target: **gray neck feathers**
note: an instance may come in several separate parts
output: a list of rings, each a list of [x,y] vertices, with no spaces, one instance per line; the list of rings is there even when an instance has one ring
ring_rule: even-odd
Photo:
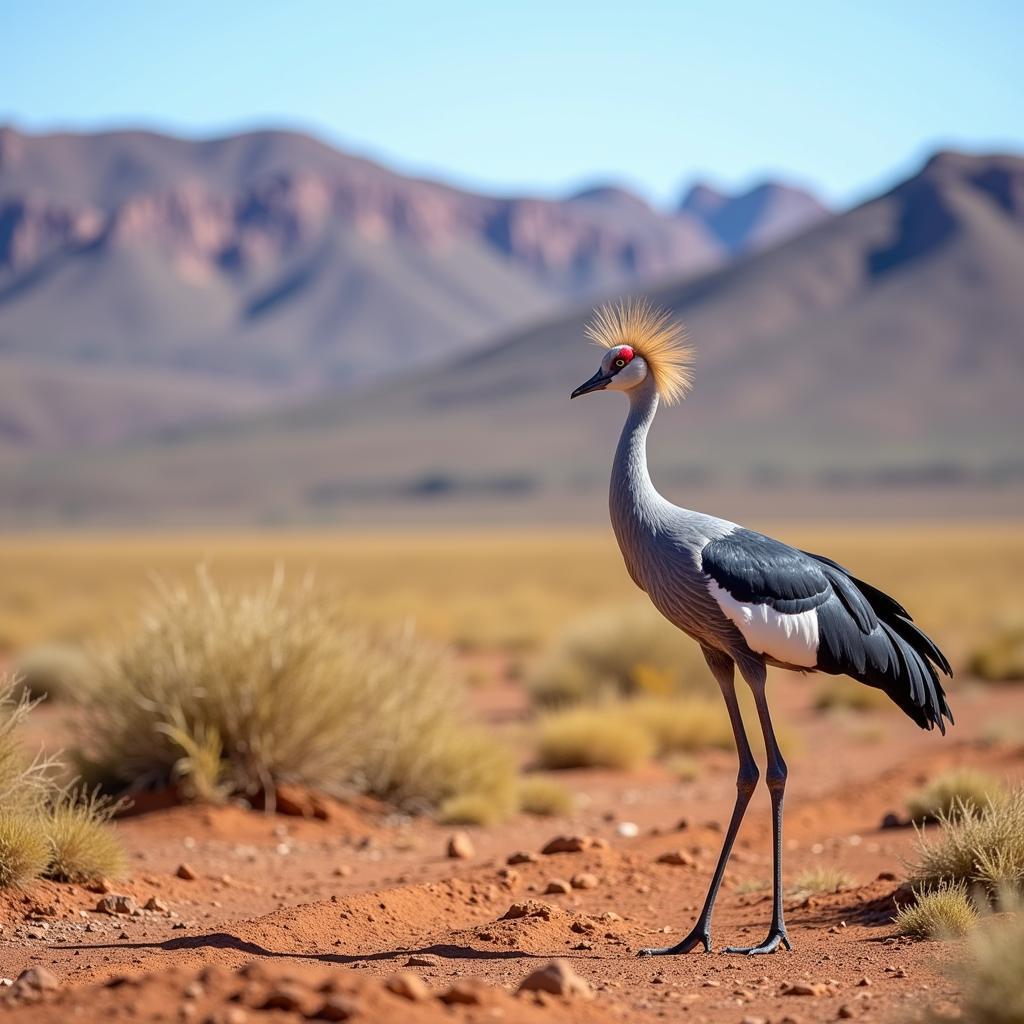
[[[653,379],[649,376],[643,383],[628,393],[630,408],[617,448],[613,464],[610,491],[610,506],[612,523],[621,549],[627,554],[634,549],[641,535],[653,533],[663,518],[667,502],[655,489],[648,470],[646,445],[647,435],[658,407],[659,397]]]

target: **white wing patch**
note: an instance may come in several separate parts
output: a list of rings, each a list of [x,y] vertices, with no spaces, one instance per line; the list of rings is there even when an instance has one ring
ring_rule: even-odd
[[[740,603],[712,578],[708,583],[710,592],[727,618],[737,627],[748,645],[754,652],[768,655],[778,661],[795,666],[812,668],[817,665],[819,634],[817,611],[813,609],[798,613],[780,613],[767,604]]]

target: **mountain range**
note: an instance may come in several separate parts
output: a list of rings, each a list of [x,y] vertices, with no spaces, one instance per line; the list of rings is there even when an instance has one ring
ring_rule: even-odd
[[[717,267],[828,215],[822,204],[808,194],[771,182],[736,197],[718,193],[712,216],[681,208],[663,211],[621,188],[599,185],[561,200],[483,195],[403,175],[299,133],[266,130],[197,142],[143,131],[34,135],[0,127],[0,380],[0,446],[50,449],[117,440],[163,427],[218,420],[317,393],[351,393],[395,372],[410,372],[473,349],[496,336],[547,318],[570,302]]]
[[[1024,475],[1021,442],[1024,437],[1024,158],[941,152],[905,182],[850,211],[818,220],[781,243],[752,249],[705,269],[628,287],[685,319],[697,351],[696,388],[681,407],[661,412],[650,442],[655,481],[673,499],[734,518],[801,514],[872,515],[1019,512]],[[0,465],[1,520],[7,523],[416,522],[573,520],[602,516],[608,468],[624,409],[618,395],[590,396],[568,405],[568,391],[594,371],[598,353],[581,342],[592,300],[570,288],[575,307],[355,392],[306,398],[280,408],[201,427],[177,428],[79,454],[10,458]],[[683,200],[692,218],[710,222],[723,206],[703,187]],[[621,193],[597,188],[566,202],[619,209],[633,201]],[[720,221],[722,248],[734,221]]]

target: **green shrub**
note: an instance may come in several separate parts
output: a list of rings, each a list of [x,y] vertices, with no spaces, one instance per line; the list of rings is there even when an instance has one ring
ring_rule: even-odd
[[[1006,890],[1024,891],[1024,787],[1018,787],[997,801],[990,801],[974,813],[962,807],[953,815],[939,815],[940,828],[934,837],[919,829],[917,859],[912,865],[913,881],[921,887],[932,889],[944,883],[962,883],[968,886],[980,885],[994,895]]]
[[[575,802],[571,792],[556,781],[538,776],[532,776],[521,780],[518,787],[518,801],[520,810],[528,814],[540,816],[563,816],[571,813]]]
[[[528,683],[534,702],[544,707],[557,707],[575,703],[601,701],[611,697],[668,696],[677,693],[717,693],[717,687],[696,644],[646,604],[597,612],[572,624],[542,662]]]
[[[288,591],[279,577],[261,590],[222,592],[202,570],[193,587],[159,587],[153,605],[124,640],[102,655],[97,681],[88,693],[79,758],[89,778],[108,787],[178,784],[192,799],[271,794],[278,783],[294,782],[331,791],[358,790],[415,810],[436,807],[451,797],[469,793],[489,796],[496,805],[514,806],[514,765],[510,754],[465,721],[462,688],[438,650],[421,640],[410,627],[379,633],[333,619],[314,600],[309,587]]]
[[[900,909],[894,919],[896,930],[899,934],[928,939],[943,939],[963,936],[974,929],[980,918],[978,910],[970,898],[966,884],[962,882],[952,883],[944,882],[934,889],[914,889],[914,903]]]
[[[607,708],[582,708],[551,714],[539,724],[538,757],[542,767],[552,769],[599,767],[624,770],[633,768],[653,755],[655,748],[654,741],[643,728],[624,717],[619,709]]]
[[[962,814],[977,814],[990,803],[1000,801],[1006,793],[1000,781],[986,773],[970,767],[948,772],[932,780],[907,798],[906,804],[912,820],[916,822],[958,817]]]

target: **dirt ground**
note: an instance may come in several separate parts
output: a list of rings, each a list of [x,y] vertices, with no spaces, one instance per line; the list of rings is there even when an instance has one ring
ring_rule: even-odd
[[[928,1005],[955,1007],[959,993],[941,970],[958,945],[895,939],[890,922],[916,841],[913,828],[881,828],[886,812],[902,813],[905,796],[924,780],[957,764],[979,765],[1005,778],[1024,777],[1024,746],[992,739],[993,725],[1024,720],[1024,691],[959,687],[952,699],[959,723],[947,738],[921,732],[896,712],[844,717],[812,712],[808,683],[782,678],[772,698],[791,745],[786,831],[786,884],[810,867],[835,866],[850,876],[850,886],[828,896],[789,892],[785,911],[794,950],[757,958],[695,952],[678,958],[636,959],[638,947],[675,941],[688,931],[705,892],[732,803],[736,761],[727,753],[706,755],[696,781],[680,782],[659,765],[631,774],[589,771],[559,773],[579,799],[571,819],[518,818],[501,826],[466,829],[475,853],[464,860],[446,855],[452,829],[400,815],[366,801],[322,803],[326,820],[229,808],[164,807],[126,818],[119,825],[133,864],[129,879],[110,881],[108,893],[50,882],[0,897],[0,976],[14,980],[26,967],[45,967],[57,978],[5,989],[11,1021],[188,1020],[217,1024],[308,1019],[371,1021],[691,1021],[698,1024],[905,1020]],[[770,915],[770,808],[762,786],[748,812],[714,917],[714,948],[763,939]],[[498,674],[475,692],[481,714],[513,731],[523,703],[516,686]],[[522,980],[557,957],[591,986],[591,996],[516,991]],[[557,835],[589,837],[579,852],[539,853]],[[122,915],[96,911],[105,894],[130,897]],[[39,718],[39,733],[58,736],[59,709]],[[658,863],[659,855],[682,850],[681,864]],[[548,893],[549,883],[565,880],[568,892]],[[533,855],[512,866],[507,860],[520,851]]]

